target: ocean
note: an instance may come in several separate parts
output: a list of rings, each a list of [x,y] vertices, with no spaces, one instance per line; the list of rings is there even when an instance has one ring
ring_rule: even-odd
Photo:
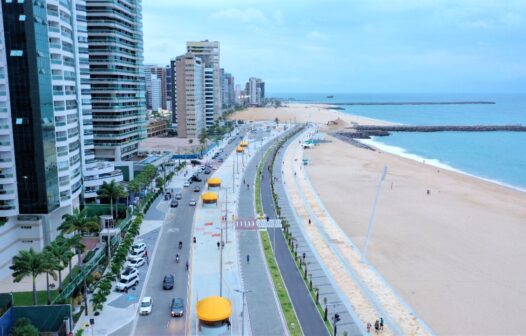
[[[526,132],[446,132],[424,133],[401,133],[393,133],[387,137],[374,137],[371,143],[385,151],[417,160],[458,171],[518,189],[526,191]],[[346,113],[408,125],[504,125],[519,124],[526,125],[526,94],[335,94],[295,94],[283,93],[272,96],[286,99],[292,98],[299,102],[322,103],[375,102],[432,102],[455,101],[492,101],[497,104],[473,105],[380,105],[372,106],[340,105]],[[327,95],[335,95],[329,99]]]

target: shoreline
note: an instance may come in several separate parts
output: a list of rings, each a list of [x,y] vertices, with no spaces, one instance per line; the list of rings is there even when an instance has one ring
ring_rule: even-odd
[[[432,166],[460,174],[499,186],[507,188],[519,192],[526,193],[526,187],[517,186],[504,182],[476,175],[454,167],[444,163],[438,159],[434,158],[427,158],[416,154],[410,153],[407,149],[400,147],[389,145],[376,141],[375,141],[374,137],[371,139],[356,139],[356,141],[363,143],[376,149],[394,155]]]

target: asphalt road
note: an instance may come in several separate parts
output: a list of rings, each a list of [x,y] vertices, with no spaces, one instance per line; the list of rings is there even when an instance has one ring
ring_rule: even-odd
[[[280,229],[268,229],[269,236],[275,252],[275,256],[283,279],[288,291],[304,335],[329,335],[328,331],[319,313],[309,292],[290,252],[288,248],[287,243]],[[271,183],[270,182],[271,160],[273,152],[267,158],[263,171],[263,177],[261,185],[261,196],[264,213],[271,219],[277,218],[272,197]]]
[[[161,230],[157,250],[151,264],[152,269],[148,279],[144,280],[146,285],[143,296],[151,296],[153,300],[153,307],[151,315],[145,316],[137,316],[134,322],[135,330],[131,329],[130,334],[139,335],[184,335],[186,330],[186,316],[182,318],[174,318],[170,316],[169,311],[172,298],[180,297],[187,303],[188,291],[188,274],[185,264],[189,257],[189,248],[192,243],[192,224],[196,207],[187,205],[191,198],[198,200],[209,175],[201,174],[203,182],[193,182],[189,188],[182,189],[182,197],[177,208],[167,208],[168,215]],[[162,285],[164,275],[175,274],[175,285],[173,290],[163,290]],[[235,149],[240,141],[239,136],[235,141],[225,146],[223,155],[227,155]],[[198,184],[201,188],[201,192],[194,192],[193,188]],[[183,248],[179,251],[178,244],[179,240],[183,242]],[[176,264],[176,254],[180,255],[180,262]],[[244,131],[240,131],[240,136],[244,135]]]

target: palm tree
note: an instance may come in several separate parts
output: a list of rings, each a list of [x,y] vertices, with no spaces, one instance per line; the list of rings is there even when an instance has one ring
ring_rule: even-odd
[[[104,182],[97,192],[99,198],[110,198],[110,207],[112,218],[116,219],[115,218],[113,207],[113,200],[118,201],[119,198],[128,196],[122,185],[118,183],[113,179],[110,183]]]
[[[51,255],[55,259],[58,265],[57,269],[59,277],[59,291],[63,290],[62,289],[62,276],[61,272],[65,269],[73,255],[68,245],[67,239],[62,236],[58,236],[50,245],[46,246],[44,250],[47,255]]]
[[[78,260],[78,265],[80,268],[81,264],[81,255],[85,250],[86,249],[85,245],[81,242],[82,237],[80,235],[76,235],[68,239],[68,245],[69,247],[74,249],[76,254],[77,254]],[[71,266],[70,268],[70,273],[71,271]]]
[[[61,266],[60,262],[48,251],[44,251],[43,254],[43,265],[45,270],[46,276],[46,292],[47,304],[49,305],[51,302],[50,295],[49,278],[50,274],[56,282],[57,276],[55,272],[55,271],[60,270]]]
[[[13,271],[12,275],[14,279],[13,282],[19,282],[28,276],[32,276],[33,298],[33,302],[35,306],[37,304],[36,287],[36,278],[37,276],[46,272],[44,257],[42,253],[35,252],[31,247],[29,250],[23,250],[19,251],[19,254],[14,256],[13,259],[12,266],[9,267]]]
[[[80,211],[77,207],[72,214],[66,214],[62,216],[63,222],[57,229],[63,234],[73,233],[81,235],[99,230],[99,223],[95,217],[89,217],[86,208]]]

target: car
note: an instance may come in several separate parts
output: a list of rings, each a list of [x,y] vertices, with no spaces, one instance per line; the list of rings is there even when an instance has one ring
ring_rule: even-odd
[[[143,266],[145,263],[145,259],[141,257],[140,258],[136,258],[130,259],[126,262],[126,267],[133,267],[135,268]]]
[[[117,291],[122,291],[126,292],[127,291],[131,288],[135,286],[139,283],[139,277],[138,272],[137,274],[129,277],[125,279],[120,279],[117,283],[115,289]]]
[[[130,278],[138,275],[139,273],[137,269],[132,267],[126,267],[121,273],[119,278],[122,280],[126,280],[130,279]]]
[[[210,174],[211,172],[212,171],[208,168],[204,170],[204,174]]]
[[[146,250],[142,249],[144,250],[132,250],[129,254],[128,256],[128,260],[140,258],[144,257],[146,253]]]
[[[168,274],[164,276],[163,283],[163,288],[164,290],[168,290],[173,289],[174,285],[174,275],[172,274]]]
[[[147,315],[151,314],[153,305],[153,301],[151,297],[144,297],[141,302],[141,304],[139,310],[139,314],[142,315]]]
[[[189,181],[185,181],[187,182],[184,182],[183,186],[185,187],[189,187],[190,186],[190,182]]]
[[[189,202],[189,206],[196,206],[197,203],[195,199],[191,199]]]
[[[175,199],[180,200],[182,199],[182,194],[181,193],[177,193],[176,195],[175,193]]]
[[[143,242],[136,242],[136,244],[135,242],[133,246],[132,244],[132,250],[142,250],[140,249],[144,250],[146,247],[145,243]]]
[[[173,199],[170,203],[170,207],[173,208],[178,207],[178,201],[177,199]]]
[[[184,314],[184,304],[183,299],[179,298],[173,298],[171,303],[170,310],[170,315],[173,317],[182,317]]]
[[[198,182],[202,182],[202,180],[199,175],[193,175],[191,179],[193,181]]]
[[[224,162],[224,160],[221,156],[218,160],[220,163]]]
[[[194,188],[194,192],[200,192],[201,191],[200,186],[196,185]]]

